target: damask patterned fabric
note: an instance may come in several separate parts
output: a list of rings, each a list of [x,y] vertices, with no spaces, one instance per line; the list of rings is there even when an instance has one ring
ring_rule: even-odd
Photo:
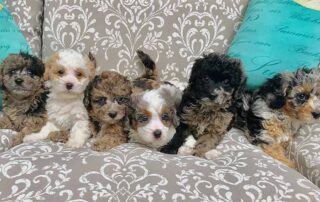
[[[46,0],[44,11],[43,55],[46,60],[53,52],[63,48],[72,48],[82,52],[91,52],[96,55],[99,68],[115,70],[131,78],[137,77],[142,71],[137,67],[135,57],[137,49],[143,49],[157,61],[163,80],[186,81],[191,69],[194,59],[207,52],[225,52],[242,18],[248,0],[230,0],[226,1],[216,0],[149,0],[145,1],[137,0],[90,0],[86,1],[66,0]]]
[[[189,156],[168,155],[153,151],[135,144],[125,144],[107,152],[93,152],[86,148],[75,150],[66,149],[61,145],[44,142],[27,145],[23,144],[0,154],[0,201],[7,201],[19,200],[24,201],[119,201],[227,201],[277,201],[320,201],[320,189],[296,172],[265,155],[257,148],[249,144],[240,131],[233,129],[218,148],[222,153],[216,160],[212,161]]]
[[[293,142],[291,150],[291,156],[295,158],[298,167],[298,171],[308,178],[310,180],[319,187],[320,187],[320,124],[315,124],[313,125],[307,126],[300,130],[300,133],[298,134]]]
[[[65,201],[128,201],[183,201],[237,201],[241,200],[246,201],[320,201],[320,190],[303,176],[265,155],[257,148],[249,144],[240,131],[233,130],[226,137],[218,149],[223,153],[215,161],[209,161],[193,157],[162,154],[135,144],[125,144],[110,151],[102,153],[93,152],[87,148],[72,150],[63,147],[63,145],[44,142],[32,144],[23,144],[11,149],[8,148],[14,131],[0,131],[0,201],[28,200]],[[248,0],[202,0],[198,1],[188,0],[149,1],[131,0],[89,0],[85,1],[67,0],[46,0],[44,7],[43,47],[41,51],[41,23],[39,23],[43,0],[23,0],[11,1],[5,0],[36,54],[43,54],[44,60],[54,52],[62,48],[71,48],[96,54],[99,68],[115,70],[132,78],[141,74],[135,59],[135,49],[142,49],[149,53],[158,62],[163,80],[186,81],[194,59],[207,51],[225,52],[241,20]],[[299,171],[319,186],[320,154],[319,142],[320,138],[320,126],[305,127],[292,145],[291,155],[296,157]]]
[[[42,51],[42,39],[41,41],[42,33],[42,28],[43,6],[43,0],[3,0],[8,7],[17,24],[22,32],[26,38],[31,48],[33,53],[39,57],[41,57]]]

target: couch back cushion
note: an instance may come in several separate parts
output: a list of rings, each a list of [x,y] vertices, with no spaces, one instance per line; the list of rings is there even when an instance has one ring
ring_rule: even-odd
[[[42,49],[42,39],[41,41],[42,33],[42,28],[43,6],[43,0],[18,0],[20,1],[12,0],[4,0],[5,5],[7,6],[10,11],[12,16],[17,24],[22,33],[25,37],[28,43],[31,48],[34,55],[41,57]]]
[[[194,59],[208,52],[224,52],[231,40],[241,20],[248,0],[217,1],[207,0],[202,1],[186,0],[151,1],[126,1],[106,0],[102,1],[46,0],[44,10],[43,55],[45,60],[58,49],[70,48],[86,53],[90,51],[96,55],[99,70],[114,70],[131,78],[137,77],[143,71],[137,66],[135,50],[140,49],[145,51],[155,59],[160,70],[163,80],[187,81]]]
[[[280,72],[287,71],[293,71],[301,67],[315,67],[319,63],[320,57],[320,12],[312,9],[307,8],[291,0],[252,0],[249,5],[243,22],[239,31],[236,35],[229,49],[229,54],[233,56],[238,57],[243,61],[248,77],[248,84],[250,88],[254,88],[258,87],[267,79]]]

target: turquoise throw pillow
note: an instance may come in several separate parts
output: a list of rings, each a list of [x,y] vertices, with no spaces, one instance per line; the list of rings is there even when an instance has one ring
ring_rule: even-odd
[[[21,51],[28,52],[26,53],[31,53],[31,51],[27,42],[25,38],[19,29],[9,11],[5,6],[3,0],[0,0],[0,63],[1,63],[3,59],[7,57],[10,53],[18,53]],[[2,98],[0,93],[0,109],[2,109]]]
[[[0,0],[0,63],[8,54],[13,53],[18,53],[22,51],[30,53],[31,51],[27,42],[24,36],[23,35],[20,31],[9,11],[5,6],[3,0]]]
[[[308,67],[314,67],[320,62],[320,12],[302,6],[291,0],[251,0],[248,6],[243,22],[232,43],[227,54],[241,59],[244,65],[248,79],[248,87],[252,89],[260,86],[266,79],[271,77],[277,73],[285,71],[293,71],[298,68],[303,66]]]

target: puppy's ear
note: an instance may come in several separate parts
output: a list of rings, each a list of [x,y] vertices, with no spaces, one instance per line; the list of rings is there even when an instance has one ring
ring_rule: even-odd
[[[131,129],[132,127],[135,131],[137,129],[137,125],[136,116],[135,118],[137,110],[140,100],[142,99],[143,93],[138,93],[136,94],[131,94],[131,105],[129,106],[130,112],[128,113],[130,121]]]
[[[171,111],[172,117],[172,121],[175,128],[179,126],[180,122],[180,120],[177,114],[177,111],[174,107]]]
[[[130,113],[129,113],[129,109],[127,108],[125,112],[125,116],[123,122],[123,129],[125,133],[129,133],[131,128],[130,125],[130,121],[129,114],[132,114]]]
[[[91,81],[95,76],[96,74],[96,59],[92,53],[90,51],[88,55],[87,58],[88,56],[88,61],[87,65],[90,71],[90,75],[89,77]]]
[[[101,79],[100,76],[95,76],[95,78],[91,81],[89,83],[86,88],[84,92],[84,98],[83,102],[85,107],[86,107],[87,111],[93,110],[92,109],[91,96],[91,92],[93,89]]]
[[[287,99],[288,92],[289,92],[292,86],[292,83],[294,79],[294,75],[291,73],[284,73],[277,75],[268,81],[266,87],[269,89],[265,92],[263,92],[269,107],[273,109],[278,109],[282,108],[285,104]]]
[[[50,77],[49,76],[50,71],[51,67],[51,64],[50,63],[46,63],[45,66],[45,70],[43,75],[43,79],[46,81],[49,80]]]
[[[173,102],[174,106],[177,108],[180,104],[182,97],[182,91],[178,88],[171,84],[167,84],[166,86],[162,86],[161,89],[160,93],[162,97],[164,97],[167,101],[168,103]]]

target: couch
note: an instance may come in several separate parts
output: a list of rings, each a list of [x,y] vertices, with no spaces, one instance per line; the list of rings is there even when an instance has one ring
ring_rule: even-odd
[[[0,135],[0,201],[214,201],[320,201],[320,125],[316,124],[302,128],[290,147],[290,155],[297,163],[297,171],[289,168],[265,154],[258,148],[248,143],[242,131],[232,128],[217,148],[222,153],[214,160],[207,160],[192,156],[170,155],[151,150],[141,145],[131,143],[125,144],[105,152],[97,152],[89,150],[90,140],[82,149],[68,149],[61,144],[56,144],[46,141],[30,144],[22,144],[12,148],[8,148],[15,131],[1,130]],[[45,60],[54,52],[63,48],[72,48],[82,52],[92,52],[97,56],[98,71],[107,69],[119,72],[133,79],[142,72],[135,56],[135,49],[142,49],[149,53],[157,62],[163,80],[186,83],[194,59],[206,52],[225,52],[240,24],[247,5],[247,0],[202,0],[198,1],[188,0],[169,0],[165,1],[141,0],[35,0],[31,1],[23,0],[12,1],[5,0],[8,7],[35,54]]]

